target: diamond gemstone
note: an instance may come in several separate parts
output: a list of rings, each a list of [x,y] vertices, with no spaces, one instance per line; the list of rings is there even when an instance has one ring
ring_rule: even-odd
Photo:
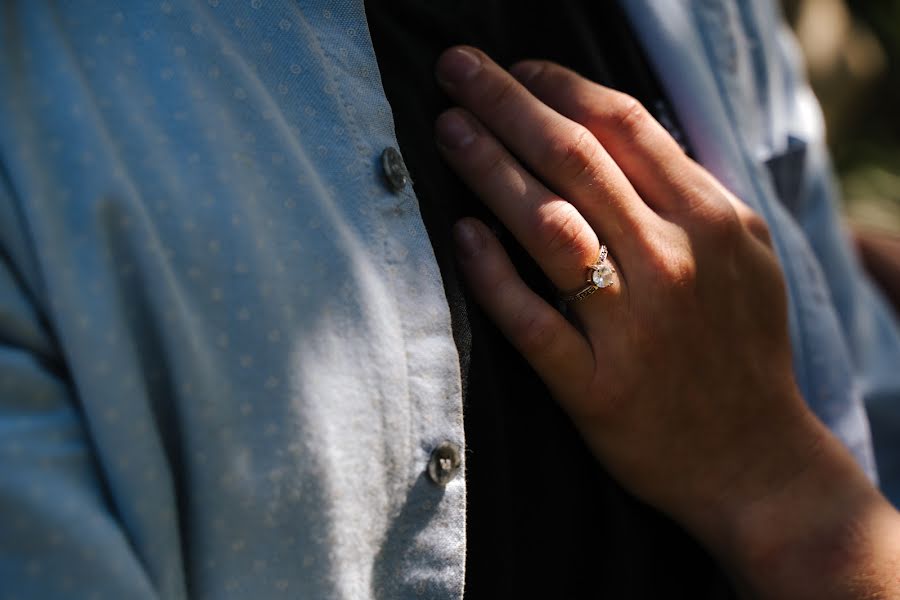
[[[614,269],[608,264],[603,263],[594,268],[593,272],[591,274],[591,280],[593,284],[600,288],[608,287],[614,283]]]

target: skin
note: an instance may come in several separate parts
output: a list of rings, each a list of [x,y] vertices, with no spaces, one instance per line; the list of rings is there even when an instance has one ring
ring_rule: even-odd
[[[900,316],[900,235],[889,233],[872,228],[862,227],[856,227],[852,232],[864,266],[893,305],[896,312]]]
[[[572,305],[568,319],[524,285],[498,241],[481,221],[463,218],[454,228],[460,266],[477,301],[539,374],[603,465],[632,493],[676,519],[715,555],[747,598],[900,598],[900,517],[873,486],[843,446],[807,408],[793,379],[783,278],[764,221],[691,159],[635,99],[591,82],[555,64],[528,60],[505,71],[480,51],[465,46],[448,49],[438,61],[435,75],[456,104],[436,121],[436,139],[446,161],[503,222],[561,291],[580,289],[603,241],[617,270],[616,284]]]

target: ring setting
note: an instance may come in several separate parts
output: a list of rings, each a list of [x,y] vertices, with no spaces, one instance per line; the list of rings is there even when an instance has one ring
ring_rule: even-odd
[[[608,257],[608,250],[605,245],[601,245],[598,257],[595,263],[588,267],[587,285],[570,294],[564,294],[561,298],[561,302],[574,302],[588,297],[600,289],[606,288],[612,286],[615,282],[615,270],[607,259]]]

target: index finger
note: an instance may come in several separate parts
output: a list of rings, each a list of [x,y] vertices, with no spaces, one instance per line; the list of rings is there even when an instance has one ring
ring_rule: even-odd
[[[663,213],[693,211],[715,194],[697,192],[712,188],[708,174],[688,156],[659,122],[634,98],[616,90],[593,82],[566,68],[552,62],[528,60],[516,64],[509,70],[533,95],[561,114],[583,124],[605,147],[642,197],[658,211]]]
[[[637,250],[635,241],[649,237],[652,224],[659,218],[639,197],[624,174],[589,130],[555,111],[539,100],[513,77],[483,53],[471,47],[454,47],[444,52],[437,64],[438,79],[451,97],[476,115],[506,146],[555,191],[575,205],[588,221],[612,246],[629,254]]]

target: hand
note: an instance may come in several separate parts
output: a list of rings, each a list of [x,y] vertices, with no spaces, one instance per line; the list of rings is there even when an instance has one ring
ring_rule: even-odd
[[[455,227],[462,270],[478,302],[537,371],[607,469],[633,493],[677,519],[714,552],[750,590],[765,596],[826,597],[811,589],[790,586],[797,573],[790,556],[822,566],[830,560],[869,553],[870,545],[846,541],[846,530],[870,532],[873,514],[896,530],[897,518],[837,441],[806,407],[793,380],[783,280],[764,221],[693,161],[635,100],[552,64],[532,61],[516,64],[508,74],[478,50],[453,47],[438,60],[437,76],[447,93],[462,106],[443,113],[435,124],[438,143],[446,160],[510,230],[562,292],[581,288],[603,242],[616,268],[617,283],[573,304],[572,322],[524,285],[496,239],[482,223],[466,218]],[[821,490],[833,486],[835,477],[840,482],[835,499],[825,509]]]

